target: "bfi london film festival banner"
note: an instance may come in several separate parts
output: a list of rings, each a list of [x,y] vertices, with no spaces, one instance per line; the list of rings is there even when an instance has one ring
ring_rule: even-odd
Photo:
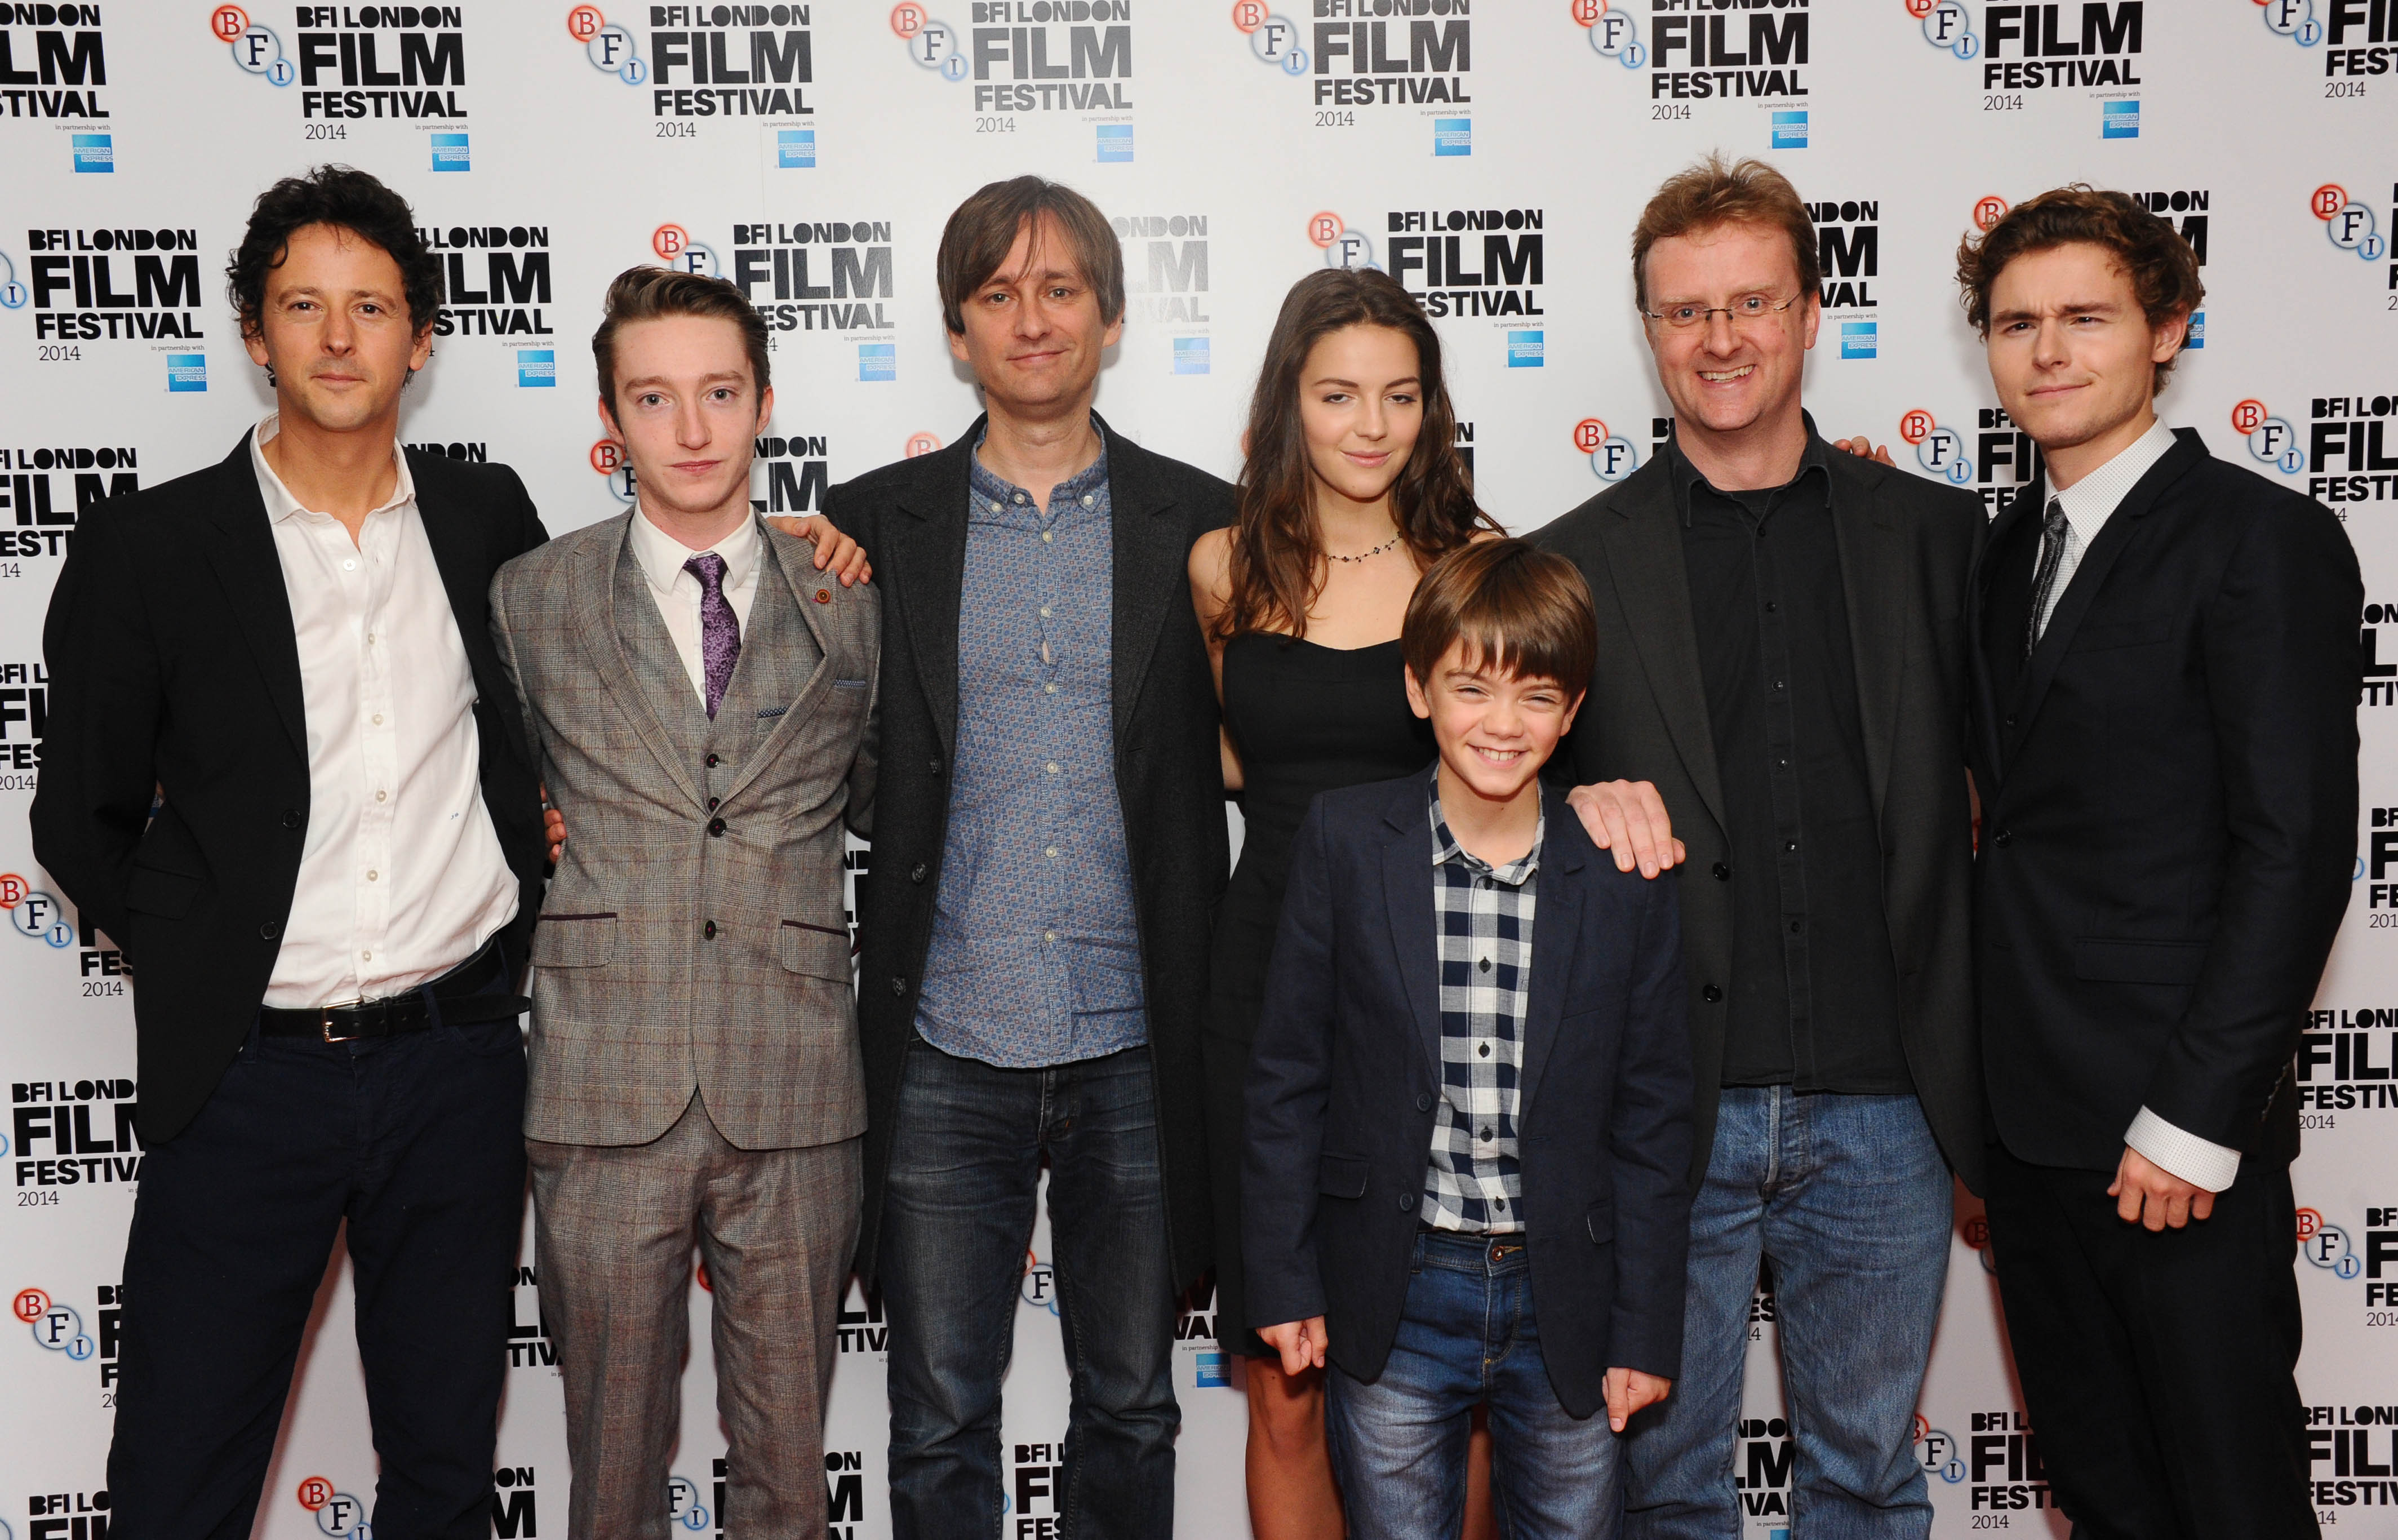
[[[23,814],[39,777],[47,692],[39,628],[79,516],[98,501],[220,460],[272,399],[231,324],[222,273],[252,197],[275,178],[329,160],[367,168],[406,194],[448,277],[434,362],[407,395],[401,438],[438,453],[516,466],[554,533],[624,510],[627,476],[599,439],[588,339],[606,279],[633,263],[677,263],[739,282],[773,329],[780,392],[752,482],[761,510],[809,510],[832,482],[955,439],[977,404],[945,345],[931,269],[945,213],[982,182],[1032,170],[1084,190],[1110,214],[1125,255],[1129,315],[1098,395],[1119,432],[1232,477],[1246,397],[1284,290],[1322,263],[1375,263],[1421,294],[1448,345],[1458,412],[1485,503],[1517,532],[1541,525],[1640,465],[1669,426],[1635,317],[1625,251],[1637,209],[1659,179],[1711,150],[1771,158],[1808,197],[1821,234],[1824,316],[1806,386],[1823,429],[1888,442],[1904,466],[1978,490],[1993,513],[2034,471],[2032,446],[1999,409],[1950,278],[1959,236],[2036,191],[2070,181],[2137,193],[2188,237],[2213,291],[2161,407],[2223,455],[2321,500],[2346,522],[2364,565],[2364,790],[2355,896],[2293,1071],[2305,1101],[2298,1250],[2316,1505],[2339,1536],[2398,1536],[2398,4],[2389,0],[2144,0],[1971,5],[1952,0],[971,0],[794,4],[209,5],[200,0],[0,5],[0,938],[1,1287],[17,1316],[0,1348],[0,1540],[104,1540],[122,1241],[141,1174],[129,966],[34,862]],[[1939,1534],[2063,1533],[2004,1356],[1979,1208],[1960,1192],[1944,1324],[1917,1425]],[[329,1272],[259,1521],[264,1536],[366,1535],[375,1469],[339,1261]],[[519,1267],[492,1530],[503,1537],[562,1533],[568,1484],[554,1348],[538,1311],[529,1238]],[[1243,1398],[1206,1284],[1186,1299],[1176,1358],[1183,1534],[1243,1536]],[[1066,1397],[1045,1228],[1034,1232],[1006,1395],[1005,1536],[1054,1535]],[[840,1540],[887,1536],[882,1313],[854,1292],[843,1318],[825,1473]],[[1793,1452],[1778,1399],[1772,1297],[1758,1292],[1735,1476],[1757,1540],[1787,1532]],[[674,1522],[694,1534],[722,1533],[705,1280],[696,1279]]]

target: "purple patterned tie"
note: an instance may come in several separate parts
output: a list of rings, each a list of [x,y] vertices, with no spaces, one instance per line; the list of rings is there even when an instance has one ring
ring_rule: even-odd
[[[702,627],[701,648],[705,679],[705,700],[708,717],[713,720],[729,685],[740,652],[739,622],[721,589],[726,565],[722,556],[710,551],[689,559],[682,569],[697,577],[703,590],[700,609]]]

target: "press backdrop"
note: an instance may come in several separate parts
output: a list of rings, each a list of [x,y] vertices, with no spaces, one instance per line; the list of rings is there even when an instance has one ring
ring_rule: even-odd
[[[0,1280],[18,1319],[0,1339],[0,1540],[103,1540],[122,1240],[139,1186],[130,975],[113,939],[87,928],[32,858],[22,813],[38,779],[47,692],[39,626],[80,512],[222,458],[271,403],[230,322],[222,273],[253,196],[275,178],[329,159],[362,166],[406,193],[447,267],[451,308],[402,416],[408,443],[517,467],[553,533],[618,513],[628,489],[599,439],[588,338],[607,278],[632,263],[680,262],[741,282],[775,328],[780,410],[761,444],[752,494],[762,510],[810,509],[829,483],[955,439],[977,406],[943,341],[932,263],[945,212],[984,181],[1033,170],[1086,191],[1114,221],[1132,292],[1098,402],[1119,432],[1231,477],[1244,403],[1283,290],[1323,263],[1376,263],[1424,294],[1441,331],[1481,497],[1515,531],[1543,524],[1648,457],[1667,424],[1634,316],[1625,248],[1639,204],[1660,178],[1710,150],[1770,157],[1814,205],[1825,263],[1824,323],[1805,384],[1826,432],[1872,434],[1921,471],[1978,489],[1993,512],[2031,472],[2031,447],[1997,409],[1949,275],[1959,236],[2014,200],[2071,180],[2140,194],[2190,240],[2212,293],[2162,408],[2221,454],[2320,498],[2346,521],[2368,575],[2357,889],[2295,1073],[2306,1100],[2300,1250],[2318,1505],[2336,1535],[2398,1536],[2398,808],[2392,761],[2398,613],[2398,5],[2390,0],[2142,0],[1970,6],[1924,0],[1016,0],[574,7],[554,0],[211,8],[200,0],[0,5],[0,1080],[8,1083]],[[1945,1319],[1917,1425],[1943,1540],[1988,1529],[2062,1534],[2007,1367],[1978,1208],[1960,1194]],[[340,1262],[331,1267],[262,1511],[261,1533],[364,1535],[375,1473]],[[567,1477],[554,1349],[539,1317],[529,1241],[517,1277],[494,1533],[562,1534]],[[1242,1537],[1244,1401],[1205,1285],[1182,1317],[1179,1533]],[[1050,1536],[1066,1400],[1045,1229],[1034,1232],[1007,1395],[1007,1536]],[[882,1317],[852,1295],[826,1456],[835,1536],[886,1536]],[[1758,1293],[1738,1471],[1754,1536],[1786,1530],[1791,1452],[1779,1406],[1771,1292]],[[685,1529],[717,1533],[721,1457],[700,1279],[673,1502]]]

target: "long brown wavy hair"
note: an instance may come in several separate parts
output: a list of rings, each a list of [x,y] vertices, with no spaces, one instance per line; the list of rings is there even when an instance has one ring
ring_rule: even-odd
[[[1388,275],[1378,270],[1327,268],[1294,283],[1279,310],[1252,400],[1235,520],[1230,534],[1229,598],[1212,628],[1218,642],[1252,629],[1305,637],[1308,613],[1323,587],[1325,561],[1314,505],[1314,477],[1300,413],[1301,378],[1310,352],[1322,338],[1352,326],[1376,325],[1404,333],[1415,344],[1423,416],[1420,437],[1389,495],[1394,522],[1420,570],[1472,540],[1478,529],[1504,533],[1475,502],[1469,471],[1455,444],[1458,422],[1444,382],[1440,342],[1417,299]]]

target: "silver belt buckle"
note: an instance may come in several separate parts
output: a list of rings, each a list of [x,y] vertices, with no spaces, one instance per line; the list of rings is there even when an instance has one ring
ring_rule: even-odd
[[[360,1006],[366,1003],[363,997],[354,997],[351,1001],[340,1002],[318,1008],[320,1031],[323,1042],[330,1044],[357,1040],[363,1034],[354,1033],[336,1036],[332,1031],[332,1014],[337,1011]]]

